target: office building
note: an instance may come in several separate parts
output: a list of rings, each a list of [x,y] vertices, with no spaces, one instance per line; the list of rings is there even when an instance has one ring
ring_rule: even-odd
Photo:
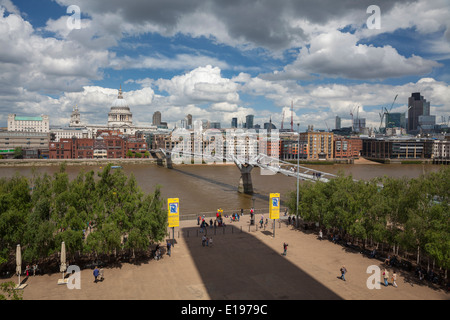
[[[238,120],[235,116],[234,118],[232,118],[231,124],[231,128],[237,128],[238,126]]]
[[[420,95],[420,92],[414,92],[408,99],[408,122],[407,129],[408,133],[414,134],[419,132],[420,128],[419,119],[420,116],[430,116],[430,102],[426,101],[423,96]]]
[[[37,132],[48,133],[49,131],[49,115],[43,115],[35,117],[22,116],[18,116],[15,114],[9,114],[8,117],[7,131],[33,132]]]
[[[245,128],[248,129],[253,129],[254,127],[254,115],[247,115],[246,118],[246,124]]]

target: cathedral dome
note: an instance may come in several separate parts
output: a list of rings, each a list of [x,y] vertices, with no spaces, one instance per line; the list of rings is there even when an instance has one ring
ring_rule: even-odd
[[[120,88],[118,96],[116,100],[112,103],[108,117],[108,126],[112,127],[125,126],[123,125],[132,126],[132,114],[129,107],[127,101],[123,98],[121,86]]]

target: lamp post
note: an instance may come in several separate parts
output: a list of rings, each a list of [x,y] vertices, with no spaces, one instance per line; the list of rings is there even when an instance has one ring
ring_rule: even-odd
[[[299,212],[298,212],[299,194],[299,161],[300,143],[300,134],[299,127],[300,123],[297,124],[298,129],[298,133],[297,131],[298,136],[297,155],[297,188],[296,207],[296,218],[297,216],[296,223],[297,225],[295,226],[298,226]]]

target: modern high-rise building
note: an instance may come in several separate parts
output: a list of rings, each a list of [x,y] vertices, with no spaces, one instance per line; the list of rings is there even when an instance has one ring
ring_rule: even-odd
[[[221,123],[219,122],[210,122],[210,128],[213,129],[221,129]]]
[[[153,114],[153,118],[152,125],[156,126],[161,125],[161,112],[157,111]]]
[[[386,113],[386,115],[385,119],[386,123],[385,127],[388,128],[406,128],[406,122],[405,113]]]
[[[247,115],[246,118],[246,127],[247,129],[251,129],[254,128],[254,115]]]
[[[414,133],[419,131],[419,116],[430,116],[430,102],[426,101],[423,96],[420,95],[420,92],[414,92],[408,99],[408,122],[407,129],[408,133]]]
[[[232,118],[231,124],[231,128],[237,128],[238,126],[238,119],[236,118]]]
[[[353,120],[353,127],[355,132],[361,133],[366,126],[366,119],[364,118],[357,118]]]
[[[192,115],[190,114],[188,114],[186,118],[187,120],[187,124],[188,128],[192,128]]]
[[[335,129],[341,129],[341,118],[338,116],[336,116],[335,121]]]

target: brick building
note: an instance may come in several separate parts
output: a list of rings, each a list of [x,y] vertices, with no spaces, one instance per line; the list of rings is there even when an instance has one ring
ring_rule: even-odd
[[[358,159],[362,150],[362,140],[358,138],[350,138],[335,136],[334,139],[334,159]]]

